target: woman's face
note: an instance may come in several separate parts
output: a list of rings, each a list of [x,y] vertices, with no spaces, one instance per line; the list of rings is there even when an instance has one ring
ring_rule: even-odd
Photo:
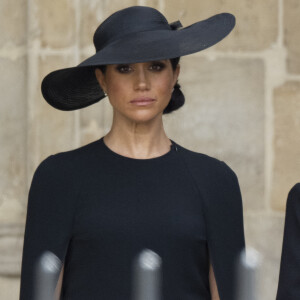
[[[173,70],[170,60],[160,60],[160,61],[140,63],[107,65],[104,74],[100,69],[96,69],[95,74],[103,90],[108,94],[109,100],[113,107],[115,115],[121,115],[135,122],[144,122],[149,121],[158,116],[162,116],[163,111],[170,101],[173,88],[177,80],[179,73],[179,65]]]

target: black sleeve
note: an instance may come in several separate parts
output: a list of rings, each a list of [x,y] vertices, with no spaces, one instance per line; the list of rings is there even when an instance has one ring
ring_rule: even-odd
[[[72,227],[74,211],[74,189],[72,186],[72,178],[67,167],[63,167],[64,164],[54,156],[50,156],[39,165],[33,177],[29,193],[23,250],[21,277],[20,296],[20,300],[33,300],[34,290],[34,273],[36,262],[42,253],[47,250],[53,252],[63,262],[72,232]]]
[[[281,261],[280,271],[277,295],[277,300],[291,300],[300,299],[300,182],[291,189],[288,195],[286,207],[286,211],[284,233]]]
[[[213,183],[208,194],[204,196],[205,202],[205,215],[207,227],[208,247],[210,258],[214,271],[220,298],[223,300],[230,300],[234,299],[235,291],[235,276],[237,259],[240,253],[245,247],[243,220],[242,198],[238,181],[236,174],[223,162],[220,164],[224,167],[218,169],[214,176]]]

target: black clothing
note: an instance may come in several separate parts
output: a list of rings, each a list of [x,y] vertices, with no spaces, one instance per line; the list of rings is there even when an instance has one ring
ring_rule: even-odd
[[[33,286],[33,264],[43,251],[48,250],[54,252],[65,264],[61,299],[80,300],[84,299],[127,300],[131,299],[131,272],[133,259],[145,248],[152,250],[162,257],[162,300],[210,300],[209,278],[209,255],[213,266],[221,300],[233,300],[235,259],[244,246],[244,237],[242,203],[240,191],[236,175],[225,163],[209,156],[188,150],[173,142],[170,151],[161,156],[148,159],[136,159],[123,156],[112,151],[105,144],[103,138],[80,148],[51,156],[42,162],[35,172],[29,194],[27,217],[24,243],[21,282],[21,300],[32,300]]]
[[[297,183],[290,191],[288,195],[286,207],[286,212],[284,234],[281,261],[280,271],[277,295],[277,300],[293,300],[300,299],[300,183]]]

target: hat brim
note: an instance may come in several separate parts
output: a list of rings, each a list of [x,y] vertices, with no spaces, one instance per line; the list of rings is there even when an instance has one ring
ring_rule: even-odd
[[[235,20],[234,16],[228,13],[222,13],[184,28],[176,30],[161,30],[140,32],[124,36],[120,39],[112,42],[92,56],[81,63],[76,67],[57,70],[47,75],[42,82],[42,93],[47,102],[54,107],[61,110],[74,110],[88,106],[104,98],[104,94],[95,76],[95,66],[122,63],[134,63],[151,61],[174,58],[183,56],[197,52],[213,46],[227,36],[235,26]]]

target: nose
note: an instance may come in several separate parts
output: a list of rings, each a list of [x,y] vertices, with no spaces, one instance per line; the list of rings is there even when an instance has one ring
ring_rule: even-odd
[[[138,90],[147,90],[150,88],[150,84],[149,77],[147,74],[146,70],[142,67],[140,67],[136,69],[135,76],[135,89]]]

